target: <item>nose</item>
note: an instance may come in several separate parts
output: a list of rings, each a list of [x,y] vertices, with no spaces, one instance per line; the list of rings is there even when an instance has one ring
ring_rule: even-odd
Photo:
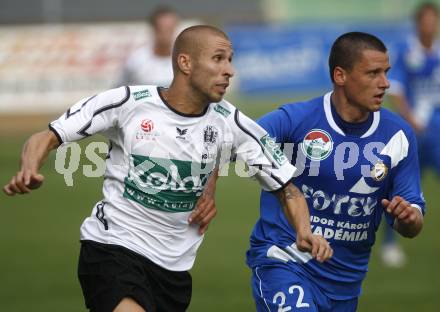
[[[390,83],[387,77],[386,73],[383,73],[381,76],[380,83],[379,87],[385,90],[386,88],[387,90],[390,86]]]
[[[233,77],[235,73],[235,69],[233,65],[232,66],[232,62],[228,62],[225,69],[225,75],[227,75],[229,77]]]

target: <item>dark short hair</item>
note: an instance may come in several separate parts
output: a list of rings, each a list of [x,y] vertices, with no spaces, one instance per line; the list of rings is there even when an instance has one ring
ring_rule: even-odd
[[[175,15],[177,16],[177,12],[173,9],[171,7],[165,6],[159,6],[149,15],[148,20],[151,26],[155,27],[155,26],[157,23],[157,21],[161,16],[170,14]]]
[[[434,12],[435,15],[439,16],[439,8],[436,3],[430,2],[424,2],[417,6],[417,7],[414,14],[414,19],[416,23],[418,23],[422,17],[427,11],[431,11]]]
[[[360,59],[361,55],[364,50],[373,50],[383,52],[387,52],[387,48],[381,40],[375,36],[367,33],[359,32],[349,32],[338,37],[332,45],[329,57],[329,67],[331,80],[334,82],[333,75],[334,69],[338,66],[348,71],[352,69],[356,62]]]

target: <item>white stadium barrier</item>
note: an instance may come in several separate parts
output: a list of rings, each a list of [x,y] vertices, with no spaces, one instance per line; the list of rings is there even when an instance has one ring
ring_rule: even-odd
[[[149,30],[144,22],[132,23],[47,25],[33,25],[0,27],[0,84],[0,113],[54,113],[61,112],[80,99],[113,86],[124,60],[133,49],[148,43]]]

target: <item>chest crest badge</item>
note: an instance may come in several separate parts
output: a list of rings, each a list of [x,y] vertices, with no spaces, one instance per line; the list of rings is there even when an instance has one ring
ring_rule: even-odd
[[[218,135],[218,131],[216,127],[211,125],[209,125],[205,127],[203,131],[203,138],[204,144],[210,146],[210,145],[214,145],[217,141]]]
[[[381,181],[386,177],[388,172],[388,167],[381,161],[379,161],[372,167],[371,172],[371,177],[376,181]]]

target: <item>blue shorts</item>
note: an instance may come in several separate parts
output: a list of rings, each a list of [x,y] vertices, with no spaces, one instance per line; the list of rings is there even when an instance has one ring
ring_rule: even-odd
[[[258,312],[292,312],[296,311],[307,312],[328,312],[332,311],[345,312],[352,312],[356,311],[358,301],[358,297],[346,300],[334,300],[326,296],[319,287],[307,278],[284,263],[255,267],[252,271],[252,284],[253,294],[256,306]]]

